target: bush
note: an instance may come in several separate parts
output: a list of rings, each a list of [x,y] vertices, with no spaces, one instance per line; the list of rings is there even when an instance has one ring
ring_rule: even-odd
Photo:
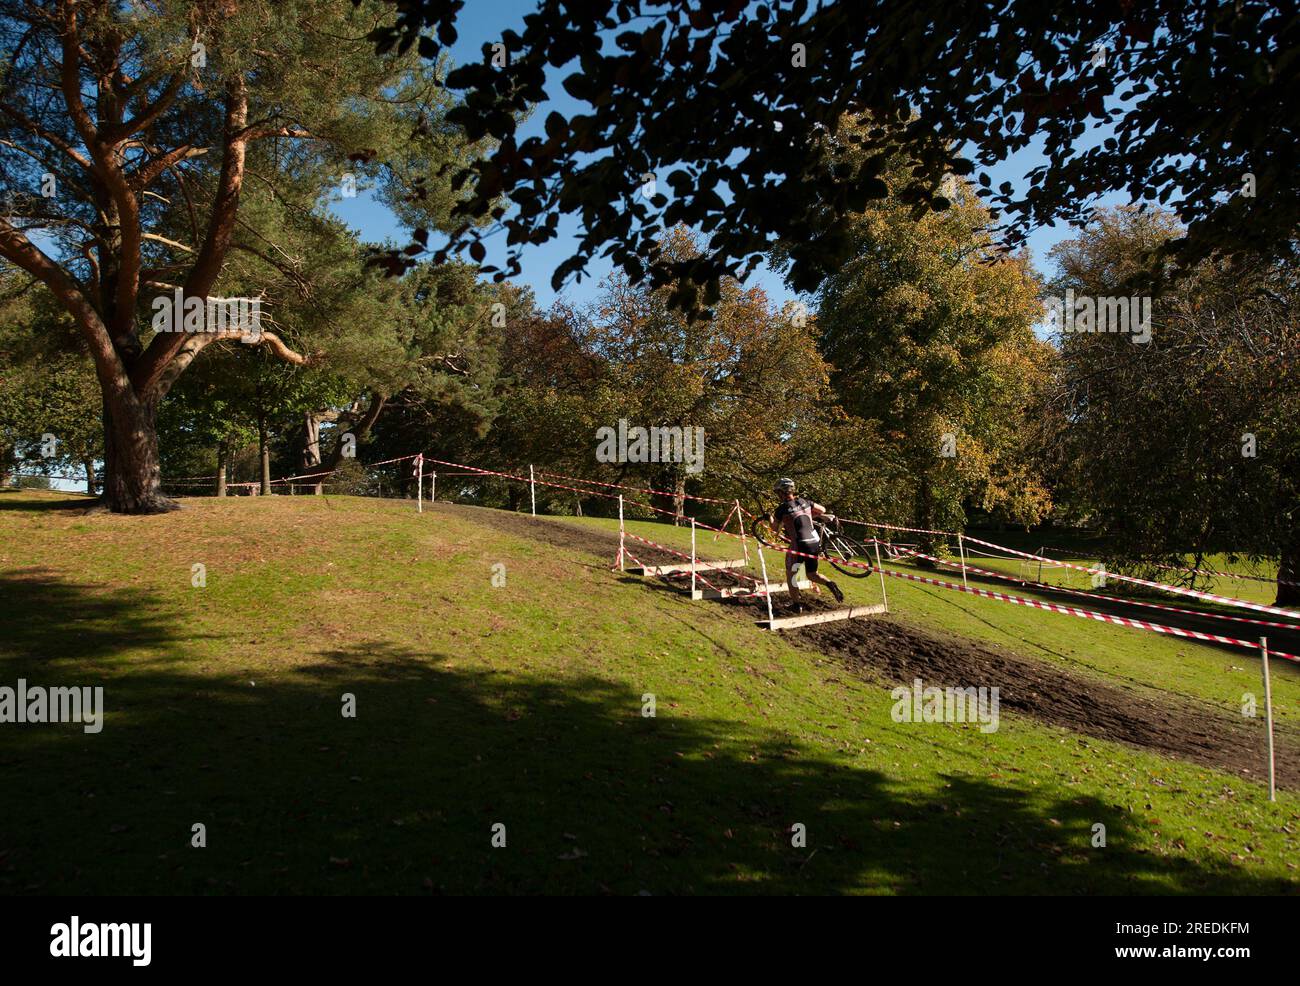
[[[340,495],[355,495],[360,496],[376,494],[376,485],[368,473],[365,466],[356,459],[345,459],[325,482],[325,493]]]

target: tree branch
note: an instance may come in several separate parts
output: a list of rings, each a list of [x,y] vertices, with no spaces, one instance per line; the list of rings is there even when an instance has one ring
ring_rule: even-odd
[[[174,149],[159,157],[153,159],[142,165],[128,176],[127,181],[133,189],[141,189],[155,181],[162,172],[182,161],[208,154],[210,148],[196,148],[187,144]]]
[[[158,119],[173,103],[185,79],[185,73],[181,71],[173,75],[164,91],[152,105],[144,108],[136,117],[110,129],[104,133],[104,141],[111,143],[117,143],[145,129]]]
[[[192,297],[206,297],[217,279],[229,248],[237,216],[239,196],[245,171],[246,143],[239,135],[244,131],[247,117],[247,93],[243,76],[234,76],[228,82],[224,149],[217,193],[209,219],[206,236],[184,285],[184,295]],[[183,338],[171,333],[158,333],[132,371],[132,382],[141,393],[151,389],[158,383],[165,368],[185,344]]]
[[[0,217],[0,255],[43,282],[72,316],[88,345],[100,381],[106,392],[125,399],[134,397],[126,369],[114,345],[106,325],[84,292],[69,274],[9,223],[7,219]]]

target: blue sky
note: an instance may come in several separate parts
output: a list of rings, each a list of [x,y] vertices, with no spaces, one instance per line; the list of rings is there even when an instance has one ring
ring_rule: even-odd
[[[551,289],[551,276],[556,267],[572,253],[581,229],[575,217],[565,217],[559,226],[560,236],[541,246],[524,247],[521,275],[513,280],[532,286],[541,307],[546,307],[559,296],[580,305],[594,298],[601,278],[611,270],[609,263],[595,260],[590,268],[593,275],[577,283],[572,277],[559,294]],[[524,15],[535,9],[535,0],[493,0],[489,3],[468,3],[461,14],[458,29],[460,38],[450,52],[456,64],[481,60],[481,46],[499,39],[501,32],[509,28],[521,29]],[[404,244],[410,240],[387,209],[366,193],[334,205],[335,212],[371,242],[392,238]],[[558,83],[562,77],[575,69],[571,66],[549,73],[547,90],[553,98],[540,105],[521,129],[521,137],[541,132],[545,116],[553,110],[567,115],[583,111],[583,105],[570,98]],[[1008,180],[1017,190],[1025,186],[1024,176],[1033,168],[1046,162],[1040,147],[1032,145],[990,170],[994,187]],[[1037,268],[1048,274],[1047,251],[1056,243],[1070,236],[1070,227],[1061,225],[1034,230],[1027,242]],[[761,285],[776,304],[796,297],[777,275],[763,266],[746,283]],[[504,251],[489,239],[488,262],[500,264],[504,259]],[[1089,136],[1088,144],[1101,141],[1108,133],[1100,131]]]
[[[514,280],[532,287],[541,306],[545,307],[560,296],[579,306],[595,298],[601,278],[611,270],[608,262],[594,261],[590,276],[578,283],[572,279],[558,294],[551,289],[551,276],[556,267],[571,254],[580,231],[577,220],[568,216],[560,222],[560,236],[544,245],[525,248],[522,258],[523,273]],[[457,64],[480,60],[481,45],[497,40],[504,29],[521,27],[524,15],[535,9],[535,0],[471,0],[462,12],[458,27],[460,38],[450,53]],[[332,207],[335,213],[360,232],[368,242],[382,242],[390,238],[404,245],[410,238],[386,208],[364,192],[353,199],[337,200]],[[551,72],[547,88],[554,98],[538,107],[521,129],[524,136],[540,131],[546,115],[553,110],[566,114],[582,112],[584,106],[567,95],[559,84],[560,79],[574,69],[571,65]],[[1009,180],[1017,190],[1025,186],[1024,175],[1046,160],[1039,147],[1032,145],[989,171],[994,186]],[[1071,234],[1069,227],[1061,225],[1036,230],[1029,236],[1028,245],[1039,269],[1047,272],[1047,252],[1053,245]],[[786,288],[780,276],[763,267],[754,273],[747,283],[760,285],[777,305],[797,297]],[[501,263],[505,252],[492,241],[488,241],[488,262]],[[1100,130],[1088,135],[1087,144],[1101,141],[1110,132]],[[58,488],[79,489],[85,484],[55,481]],[[1118,195],[1101,200],[1108,204],[1122,199]]]

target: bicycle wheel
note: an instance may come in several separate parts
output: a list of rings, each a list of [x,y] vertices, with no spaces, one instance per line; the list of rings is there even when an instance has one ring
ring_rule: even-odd
[[[822,544],[823,554],[832,567],[845,576],[855,578],[864,578],[872,574],[873,570],[869,561],[866,547],[853,539],[839,533],[825,532]]]
[[[764,515],[754,516],[751,525],[751,533],[762,546],[784,550],[788,546],[788,542],[783,533],[772,522],[770,517]]]

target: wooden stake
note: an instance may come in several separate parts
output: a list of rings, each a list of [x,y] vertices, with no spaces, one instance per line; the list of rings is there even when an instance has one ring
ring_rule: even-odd
[[[878,574],[882,593],[882,600],[885,608],[884,612],[888,612],[888,604],[887,593],[880,553],[879,540],[873,537]]]
[[[1260,641],[1266,712],[1268,769],[1269,801],[1276,801],[1275,770],[1275,764],[1272,709],[1271,702],[1271,688],[1267,637],[1261,637]]]
[[[696,572],[697,559],[696,554],[696,523],[694,518],[691,518],[691,591],[693,595],[696,590],[696,581],[697,577]]]
[[[765,556],[762,544],[760,543],[757,550],[759,555],[761,571],[764,588],[764,592],[768,614],[769,624],[774,620],[771,598],[765,561]]]
[[[966,562],[964,552],[964,544],[963,535],[958,534],[959,551],[962,569],[963,586],[968,587],[966,568]]]
[[[535,488],[534,467],[530,463],[530,492],[532,516],[536,517],[535,496]]]
[[[423,458],[420,454],[416,459],[417,497],[417,512],[422,514],[423,494]]]
[[[624,505],[623,496],[620,494],[618,498],[619,504],[619,540],[618,559],[619,571],[624,571],[625,530],[624,525]]]
[[[738,499],[735,500],[735,508],[745,562],[748,566],[749,559],[743,512],[742,511]]]
[[[436,470],[431,473],[431,489],[430,502],[432,503],[436,501]]]

